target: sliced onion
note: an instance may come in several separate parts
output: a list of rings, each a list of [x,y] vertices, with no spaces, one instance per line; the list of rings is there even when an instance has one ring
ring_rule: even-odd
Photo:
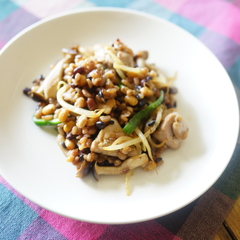
[[[155,114],[157,111],[157,114],[154,125],[152,127],[148,127],[146,124],[145,131],[146,133],[149,129],[151,134],[156,130],[156,129],[159,125],[162,119],[162,116],[163,108],[161,104],[152,114]]]
[[[141,73],[141,69],[139,67],[135,68],[126,66],[127,65],[121,65],[116,63],[115,62],[113,66],[115,69],[119,69],[123,71],[135,73]]]
[[[106,48],[107,52],[111,57],[113,61],[114,62],[120,65],[124,65],[124,63],[109,49],[111,48]],[[124,73],[119,69],[116,69],[116,71],[121,78],[121,79],[125,79],[126,77]]]
[[[61,81],[60,81],[58,85],[59,91],[58,89],[57,95],[57,99],[59,104],[64,108],[69,110],[70,111],[79,115],[83,115],[90,118],[96,118],[100,116],[105,110],[106,109],[98,109],[94,111],[87,110],[82,108],[79,108],[66,102],[63,98],[63,94],[68,88],[69,87],[65,82]],[[64,85],[61,87],[59,86]]]
[[[123,143],[114,145],[113,144],[107,147],[103,147],[103,149],[107,151],[118,150],[129,146],[138,144],[138,143],[142,142],[141,138],[137,137],[135,138],[133,138],[133,139]],[[150,135],[150,131],[148,131],[144,134],[145,138],[146,138]]]
[[[125,175],[125,187],[126,195],[129,196],[130,196],[130,189],[129,180],[130,176],[134,175],[133,174],[133,170],[131,170],[126,174]]]
[[[156,77],[151,80],[153,83],[157,83],[161,84],[161,85],[166,87],[171,86],[173,82],[176,79],[177,75],[177,71],[173,77],[165,77],[161,72],[158,77]]]
[[[151,148],[145,136],[139,128],[137,127],[135,130],[136,134],[138,135],[141,140],[143,144],[146,148],[148,152],[148,154],[151,160],[153,160],[152,151],[151,153]]]
[[[116,145],[125,141],[128,141],[134,139],[128,136],[122,136],[120,137],[113,142],[112,145]]]
[[[151,136],[150,135],[147,139],[151,146],[153,146],[155,148],[159,148],[163,146],[166,142],[167,140],[162,141],[161,143],[157,144],[152,140]]]

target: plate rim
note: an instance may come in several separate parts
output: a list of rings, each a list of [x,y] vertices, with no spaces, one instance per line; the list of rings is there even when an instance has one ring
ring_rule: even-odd
[[[204,47],[206,51],[214,57],[215,61],[217,61],[226,74],[229,80],[229,82],[232,88],[233,92],[235,92],[235,102],[237,105],[238,115],[237,113],[238,118],[237,120],[238,124],[234,142],[236,143],[232,148],[230,160],[226,161],[226,166],[215,180],[209,188],[216,182],[225,170],[229,163],[233,155],[236,146],[239,133],[239,108],[238,99],[235,91],[234,86],[227,72],[219,60],[206,45],[205,45],[197,38],[184,29],[177,25],[167,20],[157,16],[147,13],[136,10],[119,8],[111,7],[89,7],[91,8],[78,9],[70,10],[60,13],[54,15],[40,20],[32,24],[21,31],[6,43],[0,51],[0,57],[11,45],[14,42],[19,38],[26,33],[39,26],[47,22],[51,21],[55,19],[74,14],[79,14],[89,12],[105,12],[103,11],[112,12],[119,12],[133,14],[143,17],[151,18],[155,20],[165,22],[163,23],[173,25],[176,29],[176,27],[192,38]],[[195,200],[208,190],[207,188],[204,192],[200,192],[199,195],[185,203],[185,205],[183,205],[170,211],[162,216],[169,214],[178,210],[182,208]],[[138,221],[134,221],[114,222],[113,224],[121,224],[141,222],[153,219],[160,216],[156,216],[158,215],[148,218],[143,218]],[[86,221],[79,216],[79,218],[74,218],[70,216],[62,214],[47,208],[38,203],[36,204],[43,208],[69,218],[78,220],[82,221]],[[20,192],[22,191],[17,190],[11,182],[11,180],[9,181],[8,177],[3,175],[0,167],[0,172],[2,176],[15,190],[24,196],[26,195]],[[86,220],[88,222],[104,224],[112,224],[112,223],[106,221],[100,222]],[[31,201],[35,203],[34,201],[27,197]]]

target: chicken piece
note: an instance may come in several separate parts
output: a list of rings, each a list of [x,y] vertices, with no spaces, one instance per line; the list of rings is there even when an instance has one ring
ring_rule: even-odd
[[[144,60],[147,60],[148,58],[148,54],[149,56],[148,51],[139,51],[135,56],[136,59],[141,58]]]
[[[154,138],[161,142],[165,141],[165,144],[169,147],[173,149],[177,149],[181,147],[182,140],[186,139],[188,135],[188,126],[181,116],[180,116],[178,112],[172,112],[167,115],[163,120],[163,121],[156,130],[153,134]]]
[[[113,61],[111,57],[107,51],[106,48],[107,47],[106,45],[102,45],[98,44],[99,45],[95,45],[93,49],[94,49],[94,56],[98,62],[104,63],[105,64],[109,66],[111,66],[113,65]],[[122,51],[117,51],[116,55],[124,64],[124,65],[132,67],[134,66],[134,60],[132,55],[126,52]]]
[[[118,51],[117,54],[117,56],[124,64],[125,65],[130,67],[134,67],[134,61],[133,56],[128,53],[122,51]]]
[[[176,112],[176,114],[178,110],[176,109],[178,108],[171,108],[167,109],[164,109],[163,113],[162,114],[162,119],[165,119],[167,115],[169,115],[171,113]]]
[[[140,146],[138,151],[135,146],[130,146],[125,149],[115,150],[109,151],[102,149],[105,147],[112,145],[113,142],[121,136],[127,136],[123,131],[121,127],[116,119],[111,119],[115,122],[114,123],[107,126],[99,132],[98,136],[96,138],[92,143],[91,147],[91,151],[97,153],[101,153],[105,155],[117,157],[121,159],[121,160],[125,160],[128,157],[135,156],[140,154]]]

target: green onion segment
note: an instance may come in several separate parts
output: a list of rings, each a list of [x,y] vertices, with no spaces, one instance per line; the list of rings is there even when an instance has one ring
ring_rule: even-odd
[[[129,122],[125,125],[123,129],[124,133],[128,134],[128,135],[132,133],[136,128],[137,127],[138,127],[142,120],[143,120],[149,117],[154,110],[163,102],[164,98],[164,93],[161,89],[160,96],[156,101],[152,103],[148,106],[140,111],[131,118]]]

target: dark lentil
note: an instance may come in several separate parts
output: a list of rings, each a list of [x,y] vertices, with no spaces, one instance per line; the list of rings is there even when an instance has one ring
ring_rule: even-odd
[[[148,75],[146,78],[147,82],[148,81],[152,79],[152,77]]]
[[[31,90],[31,89],[26,87],[26,88],[23,89],[23,93],[27,96],[29,96],[29,94]]]
[[[144,99],[140,99],[138,102],[137,106],[141,108],[145,106],[146,102]]]
[[[139,91],[140,91],[141,87],[141,85],[138,85],[134,88]]]
[[[109,120],[108,123],[109,124],[114,124],[114,121],[113,120]]]
[[[98,129],[100,129],[100,130],[105,128],[106,126],[106,124],[105,123],[101,121],[97,121],[95,124]]]
[[[159,158],[158,158],[154,161],[157,163],[163,160],[162,159],[161,157]]]
[[[106,161],[102,162],[98,162],[98,166],[114,166],[114,164],[112,163],[107,162],[109,161]]]
[[[40,80],[44,80],[44,78],[42,74],[40,74],[37,79]]]
[[[43,96],[43,95],[36,93],[31,91],[31,92],[28,93],[28,94],[34,101],[39,102],[46,102],[46,101]]]
[[[66,147],[65,142],[62,142],[60,143],[62,147],[66,149]]]
[[[165,104],[168,109],[171,108],[175,108],[176,106],[176,101],[173,105],[168,103]]]
[[[91,80],[92,80],[91,72],[87,74],[87,78]]]
[[[71,132],[66,135],[66,139],[71,140],[75,139],[77,135],[73,135]]]
[[[73,70],[73,74],[74,78],[77,73],[82,74],[85,72],[85,71],[84,67],[81,66],[76,68]]]
[[[104,98],[104,96],[101,88],[98,93],[101,98]]]
[[[153,126],[155,124],[156,120],[154,119],[152,120],[146,124],[148,125],[146,126]]]
[[[141,99],[138,93],[136,96],[136,97],[138,100],[142,100]]]
[[[80,162],[82,162],[84,159],[84,154],[80,154],[78,160]]]
[[[142,87],[144,84],[145,83],[152,79],[152,77],[148,76],[146,78],[141,80],[140,84],[141,84]]]
[[[95,91],[95,89],[93,88],[86,88],[86,90],[90,93],[94,93]]]
[[[81,150],[80,153],[82,154],[86,154],[90,153],[90,148],[85,148]]]

